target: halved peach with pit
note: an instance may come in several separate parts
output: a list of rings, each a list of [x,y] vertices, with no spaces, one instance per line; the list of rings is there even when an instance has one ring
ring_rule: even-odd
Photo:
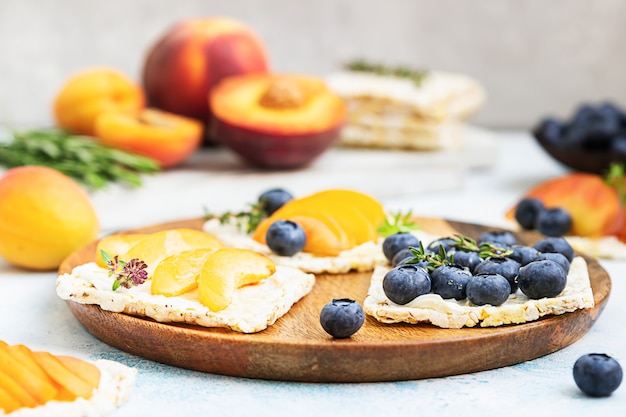
[[[95,125],[95,134],[101,143],[149,157],[159,162],[162,167],[167,168],[180,164],[190,156],[201,144],[203,129],[202,124],[196,120],[154,109],[145,109],[137,115],[111,112],[102,114],[97,117]]]
[[[346,116],[345,102],[339,96],[327,88],[323,80],[316,77],[294,74],[250,74],[225,78],[210,93],[210,105],[214,118],[215,136],[217,140],[237,153],[249,163],[258,166],[272,168],[295,168],[309,164],[333,144],[338,138]]]

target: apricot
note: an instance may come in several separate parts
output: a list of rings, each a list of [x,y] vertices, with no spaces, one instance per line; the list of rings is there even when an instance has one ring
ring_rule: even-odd
[[[93,386],[65,367],[61,361],[49,352],[33,352],[33,356],[35,360],[39,365],[47,374],[49,377],[62,387],[66,389],[76,397],[79,397],[87,399],[91,398],[94,390],[97,386]]]
[[[121,113],[102,113],[97,117],[95,125],[95,134],[100,142],[106,145],[149,157],[157,161],[164,168],[172,167],[181,163],[189,157],[201,144],[202,136],[202,125],[196,120],[153,109],[145,109],[137,115],[133,115]]]
[[[316,77],[297,74],[250,74],[230,77],[219,83],[210,93],[210,106],[214,115],[216,139],[234,151],[243,159],[253,165],[270,168],[297,168],[309,164],[331,146],[338,138],[346,116],[346,108],[343,99],[328,89],[324,81]]]
[[[37,166],[25,166],[8,170],[0,179],[0,255],[10,264],[33,270],[51,270],[57,268],[66,256],[96,239],[100,229],[98,218],[87,193],[71,178],[53,169]]]
[[[186,251],[170,256],[164,259],[156,266],[151,285],[151,293],[167,296],[176,296],[196,289],[198,285],[198,280],[205,261],[217,248],[212,249],[198,249]]]
[[[115,234],[106,236],[98,241],[95,254],[96,264],[102,267],[106,267],[107,266],[101,255],[101,251],[104,250],[110,257],[125,255],[130,249],[135,244],[148,235],[146,234],[133,233],[131,234]]]
[[[276,265],[270,258],[260,253],[245,249],[233,248],[224,248],[216,251],[209,256],[203,266],[198,283],[199,293],[199,301],[213,311],[220,311],[228,307],[232,300],[235,290],[243,286],[257,283],[275,273]]]
[[[21,356],[15,356],[8,347],[0,347],[0,368],[29,394],[35,401],[39,405],[44,404],[50,400],[54,399],[57,394],[57,390],[52,383],[47,377],[39,378],[40,373],[32,370],[33,364],[26,364],[22,362],[24,359],[25,362],[34,361],[33,357]]]
[[[137,115],[145,106],[145,98],[142,88],[117,70],[106,68],[93,68],[79,72],[68,79],[62,87],[55,98],[53,108],[57,126],[77,134],[94,135],[96,118],[103,112],[112,112],[130,115]]]
[[[143,83],[150,105],[170,112],[197,119],[205,124],[210,122],[210,109],[207,101],[207,97],[212,88],[225,77],[251,73],[265,73],[268,69],[267,57],[264,46],[258,36],[244,24],[232,19],[220,17],[183,20],[171,28],[151,47],[146,57],[143,70]]]

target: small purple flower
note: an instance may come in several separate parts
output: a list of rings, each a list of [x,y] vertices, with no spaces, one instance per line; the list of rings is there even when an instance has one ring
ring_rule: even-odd
[[[119,259],[117,255],[112,257],[102,250],[101,254],[109,270],[109,277],[115,277],[112,288],[114,292],[116,290],[121,286],[125,288],[130,288],[137,285],[143,284],[148,279],[147,264],[138,258],[134,258],[127,262]]]

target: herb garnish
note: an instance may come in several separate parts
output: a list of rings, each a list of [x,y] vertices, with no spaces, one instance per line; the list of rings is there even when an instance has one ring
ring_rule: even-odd
[[[204,221],[207,221],[213,219],[218,219],[221,224],[227,224],[234,221],[237,227],[241,229],[245,228],[246,232],[248,234],[253,232],[267,215],[264,210],[264,204],[260,203],[253,204],[250,204],[250,209],[238,212],[234,212],[228,211],[219,215],[210,213],[205,207]]]
[[[378,232],[381,236],[385,237],[397,233],[412,232],[411,231],[419,230],[421,227],[412,220],[412,210],[409,210],[405,213],[399,212],[390,215],[385,218],[383,224],[378,228]]]
[[[611,163],[607,175],[606,173],[605,182],[615,189],[619,201],[622,206],[626,205],[626,176],[624,165],[620,163]]]
[[[119,182],[134,186],[141,186],[140,173],[155,173],[161,168],[155,160],[118,149],[105,146],[96,142],[95,138],[87,136],[75,135],[59,129],[41,129],[20,132],[12,132],[12,138],[6,143],[0,143],[0,164],[8,168],[27,165],[46,166],[57,170],[73,178],[88,187],[94,189],[101,189],[111,182]]]
[[[109,277],[114,277],[115,279],[112,286],[112,290],[115,291],[121,286],[125,288],[129,288],[144,283],[148,277],[147,266],[145,262],[137,258],[134,258],[127,262],[120,259],[118,255],[112,257],[105,251],[101,249],[100,253],[108,268],[109,272]]]
[[[417,70],[404,66],[387,66],[380,64],[371,63],[363,60],[356,60],[346,64],[344,69],[357,72],[368,72],[383,76],[393,76],[401,78],[410,79],[416,86],[420,86],[429,73],[425,70]]]

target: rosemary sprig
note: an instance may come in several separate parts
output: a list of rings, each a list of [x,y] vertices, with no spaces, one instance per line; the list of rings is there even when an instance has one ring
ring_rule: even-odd
[[[457,234],[453,236],[453,242],[449,244],[459,250],[478,252],[478,254],[481,259],[494,258],[502,258],[507,257],[513,253],[512,250],[500,247],[490,242],[483,242],[479,245],[476,241],[468,237]]]
[[[346,64],[344,67],[348,70],[358,72],[368,72],[383,76],[394,76],[411,80],[416,86],[420,86],[428,75],[428,71],[424,70],[417,70],[404,66],[387,66],[380,64],[371,63],[364,60],[356,60]]]
[[[100,253],[109,271],[108,276],[114,278],[114,281],[112,285],[112,290],[115,291],[121,286],[127,288],[144,283],[148,277],[148,274],[146,270],[147,266],[143,261],[137,258],[134,258],[127,262],[120,259],[118,255],[112,257],[105,251],[101,249]]]
[[[385,218],[382,225],[378,229],[379,234],[384,237],[397,233],[408,232],[418,230],[422,228],[412,220],[412,210],[408,210],[406,213],[398,212],[394,214],[391,214]]]
[[[249,209],[238,212],[227,211],[221,214],[214,214],[210,212],[205,208],[204,220],[207,221],[213,219],[218,219],[221,224],[226,224],[234,222],[238,228],[246,230],[246,233],[251,233],[256,229],[263,219],[267,217],[267,216],[263,208],[263,204],[259,203],[251,204]]]
[[[94,189],[100,189],[112,182],[119,182],[136,187],[141,185],[140,173],[156,173],[160,168],[159,164],[152,159],[99,144],[92,137],[75,135],[56,129],[39,129],[19,132],[12,132],[12,138],[6,143],[0,143],[0,164],[8,168],[27,165],[33,165],[46,166],[57,170],[71,177],[88,187]]]

